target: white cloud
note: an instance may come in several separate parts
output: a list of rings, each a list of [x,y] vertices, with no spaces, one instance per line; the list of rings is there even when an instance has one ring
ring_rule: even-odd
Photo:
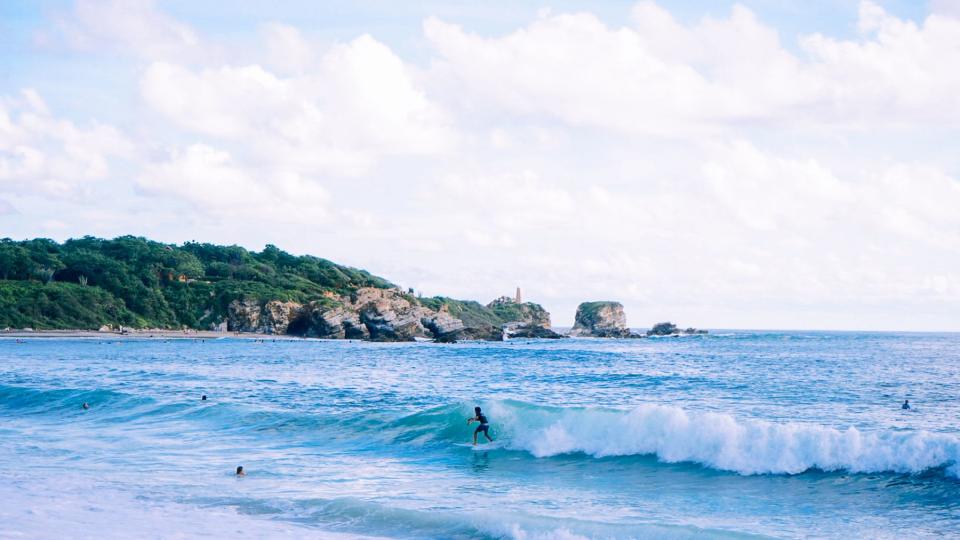
[[[162,196],[189,202],[198,213],[220,218],[245,218],[254,223],[262,223],[272,221],[314,223],[326,220],[328,212],[328,194],[321,186],[294,173],[274,170],[252,171],[239,165],[228,153],[202,144],[195,144],[181,151],[173,151],[167,160],[147,166],[136,183],[145,194]]]
[[[960,1],[956,0],[931,0],[930,5],[931,11],[938,14],[960,18]]]
[[[315,71],[296,76],[280,77],[258,65],[212,68],[195,71],[176,64],[157,62],[148,68],[141,81],[142,96],[153,107],[178,125],[194,133],[237,141],[248,146],[246,152],[263,162],[284,163],[286,167],[307,172],[355,175],[365,172],[385,155],[432,154],[448,149],[455,138],[445,115],[415,84],[407,68],[389,48],[368,36],[362,36],[348,43],[334,46],[323,54]]]
[[[147,58],[175,58],[203,53],[198,35],[190,26],[167,15],[157,9],[154,0],[76,0],[72,12],[61,16],[57,25],[59,33],[69,46],[82,50],[101,50],[123,54],[131,54]],[[47,36],[41,36],[41,40],[49,40]]]
[[[317,52],[317,46],[306,39],[296,27],[278,23],[266,23],[260,27],[260,32],[265,43],[268,64],[279,72],[286,74],[301,74],[314,67],[320,56]]]
[[[134,147],[122,134],[112,127],[95,123],[87,127],[79,127],[71,121],[55,117],[39,94],[27,88],[17,97],[0,97],[0,189],[15,190],[21,193],[37,193],[48,196],[72,196],[91,182],[103,180],[108,177],[111,159],[117,157],[131,157]]]
[[[746,8],[737,4],[726,19],[706,18],[687,27],[675,21],[668,12],[653,2],[641,2],[633,10],[633,26],[612,29],[590,13],[547,15],[518,30],[500,37],[483,37],[437,19],[426,20],[424,32],[440,56],[433,74],[460,95],[456,99],[467,107],[479,104],[533,117],[554,117],[574,126],[591,126],[631,133],[662,135],[712,133],[745,125],[882,127],[920,121],[957,124],[960,118],[960,71],[946,67],[960,64],[960,20],[932,13],[921,25],[895,18],[874,3],[863,1],[860,10],[860,37],[849,41],[816,34],[800,38],[804,58],[786,51],[776,30],[762,22]]]

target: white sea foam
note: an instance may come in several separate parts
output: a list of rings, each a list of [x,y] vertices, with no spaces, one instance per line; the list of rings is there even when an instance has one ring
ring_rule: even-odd
[[[956,436],[923,431],[883,432],[865,432],[852,427],[842,430],[818,425],[737,419],[727,414],[709,413],[691,413],[673,406],[645,405],[629,411],[585,408],[569,409],[549,409],[511,402],[494,404],[493,413],[502,421],[512,449],[527,451],[538,458],[580,452],[596,457],[635,455],[655,455],[663,462],[693,462],[716,469],[748,474],[796,474],[812,469],[828,471],[915,473],[945,466],[948,475],[959,476],[960,440]]]
[[[9,477],[0,487],[0,497],[5,502],[0,507],[0,538],[101,540],[156,539],[212,539],[217,538],[305,540],[310,539],[335,540],[385,540],[378,537],[324,531],[292,523],[243,514],[230,507],[203,507],[131,497],[128,493],[105,487],[77,476],[60,478],[55,482],[24,481],[11,483]]]

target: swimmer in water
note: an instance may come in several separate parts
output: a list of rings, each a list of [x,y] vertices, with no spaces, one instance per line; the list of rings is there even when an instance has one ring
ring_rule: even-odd
[[[243,466],[238,466],[236,469],[236,477],[245,476],[245,474]]]
[[[203,401],[207,400],[207,396],[206,395],[202,395],[201,400]]]
[[[88,403],[86,402],[85,401],[82,405],[82,407],[84,410],[88,410],[90,407]]]
[[[911,407],[909,404],[909,400],[905,400],[900,409],[907,410],[911,409]]]
[[[493,440],[489,434],[489,424],[485,415],[481,411],[481,409],[478,405],[475,409],[475,416],[466,420],[469,426],[472,422],[478,422],[479,426],[475,430],[473,436],[473,444],[477,445],[478,434],[482,431],[489,442],[493,442]]]

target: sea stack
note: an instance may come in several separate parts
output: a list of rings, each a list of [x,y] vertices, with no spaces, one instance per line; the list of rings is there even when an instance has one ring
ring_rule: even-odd
[[[577,308],[574,325],[570,333],[571,336],[613,338],[629,338],[634,336],[627,327],[622,303],[611,301],[582,302]]]
[[[651,329],[646,332],[647,336],[675,336],[699,334],[707,334],[708,330],[703,330],[692,328],[681,329],[671,322],[662,322],[654,325]]]

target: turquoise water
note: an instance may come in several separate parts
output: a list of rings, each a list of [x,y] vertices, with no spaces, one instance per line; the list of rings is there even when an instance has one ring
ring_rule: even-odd
[[[1,339],[0,346],[0,537],[6,538],[242,537],[538,538],[944,537],[960,535],[960,375],[960,334],[728,332],[696,337],[637,340],[574,340],[439,345],[426,343],[381,344],[339,341],[131,340]],[[479,403],[491,421],[496,447],[472,449],[466,418]],[[249,473],[239,480],[232,473],[241,464]],[[905,397],[915,406],[910,412],[899,409]]]

